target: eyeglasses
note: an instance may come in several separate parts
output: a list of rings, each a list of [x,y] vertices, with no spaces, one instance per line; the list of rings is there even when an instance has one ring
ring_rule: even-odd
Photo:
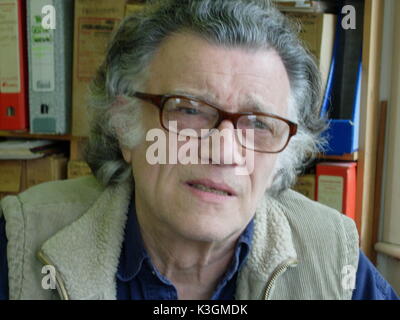
[[[131,95],[158,107],[160,111],[160,123],[165,130],[181,135],[203,139],[210,135],[210,130],[218,128],[223,120],[230,120],[234,126],[237,137],[241,146],[247,149],[264,153],[278,153],[284,150],[293,136],[297,133],[297,124],[288,120],[272,114],[256,112],[251,112],[231,113],[223,111],[216,106],[193,97],[181,95],[158,95],[136,92]],[[248,134],[250,129],[253,134]]]

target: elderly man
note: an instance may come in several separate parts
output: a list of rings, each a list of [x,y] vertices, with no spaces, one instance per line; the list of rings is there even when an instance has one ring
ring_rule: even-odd
[[[7,197],[2,201],[1,276],[1,291],[3,298],[18,299],[364,299],[396,299],[394,291],[359,250],[357,232],[353,221],[336,211],[312,201],[289,189],[309,157],[315,154],[323,143],[320,136],[326,122],[318,116],[321,97],[320,77],[315,62],[301,45],[289,22],[266,1],[248,0],[182,0],[176,1],[156,1],[145,10],[126,19],[115,34],[91,87],[91,134],[86,156],[95,176],[37,186],[15,197]],[[155,144],[165,141],[167,164],[153,160],[165,151],[148,152]],[[156,129],[167,137],[150,138],[149,132]],[[186,164],[182,160],[182,149],[191,151]],[[176,144],[168,142],[176,137]]]

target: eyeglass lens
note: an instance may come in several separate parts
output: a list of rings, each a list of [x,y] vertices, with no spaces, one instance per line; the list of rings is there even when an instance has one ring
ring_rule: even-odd
[[[203,138],[217,125],[219,118],[219,113],[217,109],[204,103],[188,99],[172,97],[166,100],[163,107],[162,118],[163,126],[169,131],[187,136]],[[290,128],[288,124],[282,120],[268,116],[258,115],[243,115],[238,118],[236,125],[236,131],[239,142],[245,148],[258,151],[271,152],[278,152],[285,146],[289,138]]]

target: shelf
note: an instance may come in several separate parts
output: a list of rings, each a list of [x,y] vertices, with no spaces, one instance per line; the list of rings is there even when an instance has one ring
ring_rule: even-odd
[[[351,161],[357,161],[358,159],[358,152],[354,152],[356,153],[349,154],[345,154],[340,156],[338,155],[329,155],[319,154],[317,157],[318,159],[325,160]]]
[[[0,131],[0,137],[11,138],[18,138],[35,139],[56,140],[69,141],[73,139],[74,138],[70,135],[59,135],[39,134],[32,134],[28,132],[20,131]]]

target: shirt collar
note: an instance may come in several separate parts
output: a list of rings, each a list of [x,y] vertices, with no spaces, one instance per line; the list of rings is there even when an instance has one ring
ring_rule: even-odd
[[[117,278],[122,281],[127,282],[132,280],[138,274],[142,267],[143,263],[146,259],[150,260],[144,246],[137,218],[135,207],[134,197],[132,197],[128,211],[128,216],[125,228],[125,235],[117,272]],[[237,242],[233,259],[231,264],[224,277],[227,281],[230,280],[243,264],[250,250],[254,228],[254,220],[253,218],[239,238]]]
[[[128,209],[128,216],[125,228],[125,235],[122,247],[117,274],[118,279],[122,281],[129,281],[137,275],[141,268],[144,261],[148,256],[146,251],[144,247],[143,241],[141,235],[140,228],[137,219],[135,207],[134,197],[133,196]]]

